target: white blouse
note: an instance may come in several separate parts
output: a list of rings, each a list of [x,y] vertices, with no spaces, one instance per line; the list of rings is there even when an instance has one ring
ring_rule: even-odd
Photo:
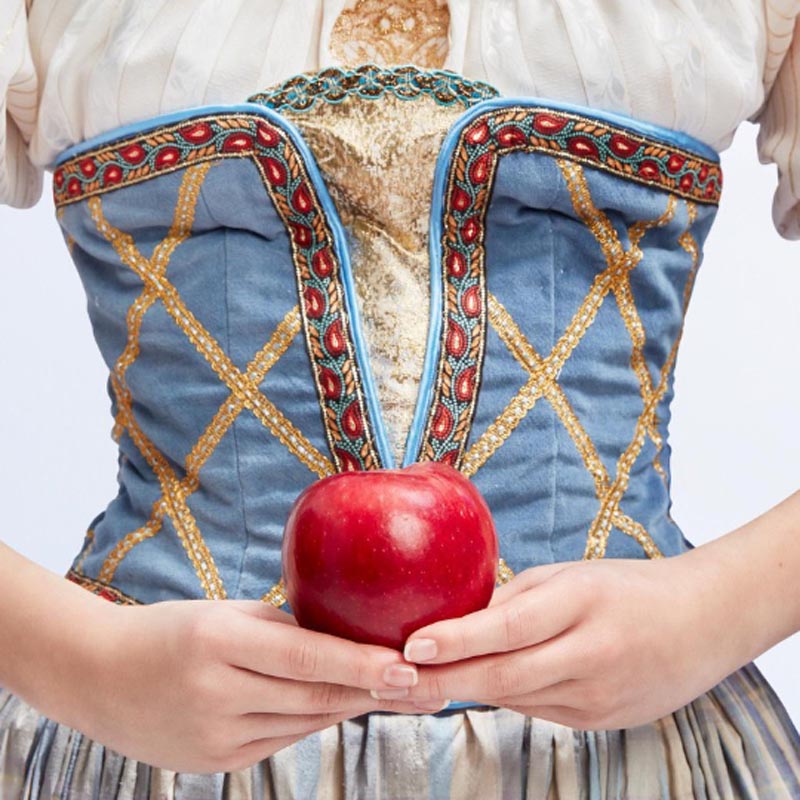
[[[800,53],[799,0],[418,0],[119,0],[0,0],[0,98],[5,98],[5,114],[0,113],[0,201],[24,208],[40,197],[42,173],[64,148],[120,125],[203,104],[234,102],[300,72],[366,61],[440,67],[491,83],[505,96],[538,96],[615,111],[693,135],[720,151],[729,146],[738,125],[746,119],[759,123],[758,157],[779,167],[772,217],[781,236],[800,239]]]

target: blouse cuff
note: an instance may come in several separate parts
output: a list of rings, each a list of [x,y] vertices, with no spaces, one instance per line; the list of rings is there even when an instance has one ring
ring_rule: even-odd
[[[800,30],[794,15],[784,14],[768,20],[775,26],[782,26],[780,41],[786,42],[791,35],[791,43],[782,50],[775,47],[768,51],[769,59],[775,63],[768,63],[765,71],[766,99],[758,113],[750,119],[760,126],[757,141],[758,159],[764,164],[776,163],[778,174],[778,184],[773,198],[772,215],[774,224],[779,234],[786,239],[800,239]]]
[[[0,2],[0,203],[22,208],[34,205],[42,194],[42,171],[32,164],[28,156],[27,145],[33,133],[37,115],[37,80],[29,45],[26,6],[24,0]]]

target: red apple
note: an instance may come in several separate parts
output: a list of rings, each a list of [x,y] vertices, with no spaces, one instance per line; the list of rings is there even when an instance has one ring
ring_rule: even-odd
[[[404,468],[342,473],[322,479],[304,490],[292,506],[285,526],[282,550],[284,583],[292,611],[301,626],[361,642],[379,644],[401,650],[408,636],[416,629],[440,619],[459,617],[487,606],[494,591],[498,558],[497,536],[489,508],[476,487],[457,470],[445,464],[426,462]]]

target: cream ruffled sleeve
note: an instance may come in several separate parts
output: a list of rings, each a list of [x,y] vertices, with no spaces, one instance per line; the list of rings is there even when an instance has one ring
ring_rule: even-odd
[[[0,100],[3,104],[0,108],[0,203],[22,208],[32,206],[42,194],[42,172],[29,161],[27,147],[35,127],[37,112],[37,79],[28,42],[27,9],[25,0],[0,0]]]
[[[766,3],[766,51],[763,77],[766,99],[759,112],[750,120],[760,125],[757,141],[759,160],[766,164],[775,163],[778,169],[778,185],[774,197],[772,212],[774,223],[780,235],[788,239],[800,239],[800,25],[798,21],[800,2],[785,0],[773,0]]]

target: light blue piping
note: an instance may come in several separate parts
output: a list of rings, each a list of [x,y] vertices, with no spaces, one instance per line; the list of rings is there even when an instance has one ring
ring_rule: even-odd
[[[498,97],[480,101],[468,109],[454,121],[445,138],[437,157],[433,182],[429,228],[430,290],[430,315],[425,357],[416,406],[406,442],[403,467],[416,462],[429,409],[441,343],[443,290],[442,267],[442,222],[445,182],[452,154],[461,133],[474,119],[487,111],[512,106],[560,110],[602,120],[617,127],[623,127],[634,133],[692,151],[719,164],[719,155],[713,148],[683,132],[666,128],[612,112],[600,111],[586,107],[534,97]]]
[[[483,707],[484,704],[475,702],[465,701],[455,701],[447,705],[442,711],[447,711],[447,710],[470,707]]]
[[[352,336],[358,363],[362,376],[365,396],[379,457],[385,469],[393,467],[394,461],[378,401],[378,397],[362,331],[362,325],[355,296],[349,250],[342,223],[317,166],[315,158],[299,130],[290,120],[272,109],[256,103],[246,103],[233,105],[202,106],[164,115],[148,120],[144,123],[126,125],[90,139],[66,150],[59,156],[56,165],[88,151],[134,135],[144,134],[153,129],[194,117],[222,113],[240,113],[257,114],[269,119],[287,132],[305,161],[310,179],[316,191],[324,211],[328,218],[334,239],[334,247],[340,263],[345,296],[345,308],[351,323]]]
[[[434,173],[429,224],[429,258],[430,312],[425,354],[415,409],[404,448],[403,468],[417,460],[430,404],[435,374],[438,365],[442,325],[443,283],[441,268],[442,207],[444,196],[443,186],[452,153],[461,128],[463,115],[457,118],[444,140],[438,154]],[[471,108],[464,115],[470,114]]]

